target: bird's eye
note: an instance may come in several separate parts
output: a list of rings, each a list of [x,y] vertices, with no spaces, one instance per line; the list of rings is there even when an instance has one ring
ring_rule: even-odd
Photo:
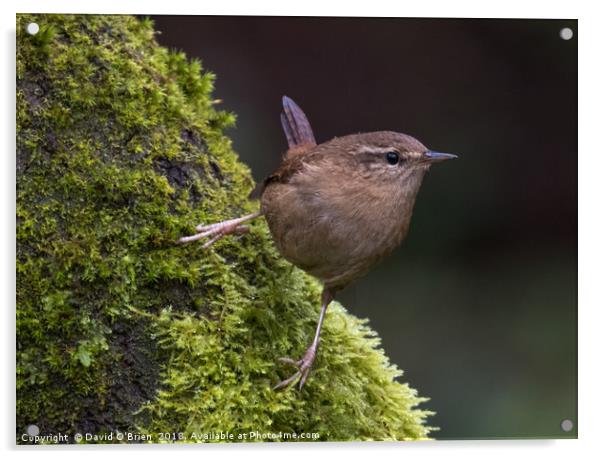
[[[395,165],[399,163],[400,158],[398,153],[394,151],[391,151],[386,153],[386,158],[387,162],[391,165]]]

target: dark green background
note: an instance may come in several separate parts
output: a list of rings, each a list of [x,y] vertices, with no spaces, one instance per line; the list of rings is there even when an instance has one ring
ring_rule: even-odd
[[[415,136],[432,149],[456,153],[461,159],[435,166],[425,180],[417,202],[409,237],[394,255],[338,297],[357,316],[368,317],[381,336],[386,353],[406,372],[404,377],[424,395],[432,398],[427,407],[438,412],[431,422],[441,428],[436,438],[575,437],[560,430],[561,419],[571,419],[576,425],[577,405],[576,346],[577,278],[577,20],[386,19],[370,18],[301,18],[154,16],[160,43],[201,59],[205,68],[217,73],[216,96],[224,99],[223,107],[238,114],[237,128],[228,132],[242,160],[251,166],[257,181],[277,167],[286,145],[279,123],[280,99],[283,93],[295,99],[308,114],[319,142],[349,133],[391,129]],[[559,31],[570,26],[576,35],[569,41],[561,40]]]

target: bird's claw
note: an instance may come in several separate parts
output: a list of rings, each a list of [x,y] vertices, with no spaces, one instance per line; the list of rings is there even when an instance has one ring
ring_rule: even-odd
[[[178,240],[178,243],[183,244],[204,238],[208,238],[210,239],[201,246],[205,249],[211,246],[225,236],[231,234],[240,234],[249,232],[249,227],[245,225],[241,225],[237,219],[233,220],[228,220],[219,223],[207,225],[198,225],[196,228],[197,234],[190,236],[183,237]]]
[[[302,363],[302,360],[296,360],[286,357],[285,357],[278,358],[278,360],[283,363],[291,365],[296,367],[299,368]]]
[[[308,377],[316,355],[316,346],[312,345],[307,350],[302,359],[296,360],[286,357],[279,358],[278,360],[283,363],[291,365],[297,368],[297,371],[290,377],[278,383],[272,390],[275,390],[287,387],[293,384],[300,378],[299,383],[299,389],[301,390],[305,383]]]
[[[259,211],[254,213],[246,215],[242,217],[232,219],[212,224],[206,225],[201,224],[196,226],[197,234],[180,238],[177,242],[182,244],[198,240],[204,238],[211,238],[203,244],[202,248],[208,248],[223,237],[230,234],[239,234],[249,232],[249,227],[242,224],[263,214]]]

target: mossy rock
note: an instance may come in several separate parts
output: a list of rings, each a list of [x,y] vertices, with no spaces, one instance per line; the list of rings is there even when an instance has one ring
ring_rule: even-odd
[[[418,439],[427,437],[430,430],[424,423],[430,413],[416,408],[423,400],[407,385],[396,381],[402,373],[388,362],[373,331],[335,302],[327,314],[315,370],[303,390],[272,391],[271,387],[291,372],[276,361],[279,356],[300,356],[312,338],[319,311],[320,287],[317,282],[282,259],[274,248],[265,221],[254,222],[248,235],[224,239],[207,251],[198,244],[176,245],[175,240],[194,231],[194,223],[213,222],[256,210],[259,203],[246,200],[253,183],[248,169],[240,162],[223,130],[234,124],[234,115],[216,109],[211,97],[214,77],[197,62],[157,45],[151,21],[122,16],[17,15],[17,442],[29,423],[39,426],[42,434],[79,432],[102,433],[122,431],[150,434],[158,442],[158,432],[182,432],[190,442],[192,433],[231,432],[237,442],[239,433],[317,432],[320,440]],[[27,23],[36,21],[42,29],[34,36],[24,32]]]

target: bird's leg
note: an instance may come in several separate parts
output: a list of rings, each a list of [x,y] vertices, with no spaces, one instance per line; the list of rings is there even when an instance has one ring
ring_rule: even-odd
[[[320,314],[314,338],[311,344],[307,349],[304,355],[301,359],[296,361],[289,358],[280,358],[279,360],[284,363],[291,364],[297,368],[297,372],[287,379],[282,381],[275,386],[274,390],[288,386],[296,381],[300,376],[299,389],[301,389],[307,380],[310,370],[316,356],[318,348],[321,330],[327,307],[334,298],[333,292],[327,288],[324,288],[322,295],[322,305]]]
[[[204,238],[211,238],[203,244],[202,248],[207,248],[223,237],[229,234],[241,233],[245,233],[249,231],[248,227],[241,224],[262,215],[262,211],[259,211],[248,215],[233,219],[223,221],[218,223],[207,225],[200,224],[196,228],[197,234],[180,238],[177,242],[181,244],[190,242]]]

